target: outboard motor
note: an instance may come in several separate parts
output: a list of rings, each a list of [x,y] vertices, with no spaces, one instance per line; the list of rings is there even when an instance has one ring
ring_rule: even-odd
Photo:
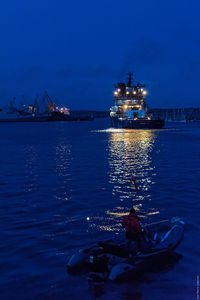
[[[116,265],[115,265],[110,272],[109,276],[109,280],[114,281],[120,279],[124,276],[128,274],[126,273],[132,272],[134,270],[134,266],[126,263],[120,263]]]
[[[96,257],[103,252],[103,248],[99,247],[96,247],[87,249],[83,250],[80,250],[76,253],[72,255],[67,264],[67,268],[68,272],[72,272],[70,273],[76,272],[85,267],[90,265],[90,264],[94,257]]]

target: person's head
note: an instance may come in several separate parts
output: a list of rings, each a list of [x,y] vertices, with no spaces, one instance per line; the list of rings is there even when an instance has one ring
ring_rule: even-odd
[[[135,214],[136,212],[134,208],[131,208],[130,211],[130,213]]]

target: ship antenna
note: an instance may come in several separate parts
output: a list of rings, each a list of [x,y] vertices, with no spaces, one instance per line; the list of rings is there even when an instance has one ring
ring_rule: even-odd
[[[133,74],[134,73],[130,72],[127,74],[129,75],[128,80],[127,87],[131,87],[132,85],[132,78]]]

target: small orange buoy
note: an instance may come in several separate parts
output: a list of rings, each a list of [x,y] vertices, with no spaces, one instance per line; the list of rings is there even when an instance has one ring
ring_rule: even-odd
[[[132,173],[131,178],[134,184],[136,190],[138,193],[139,189],[136,181],[136,179]]]

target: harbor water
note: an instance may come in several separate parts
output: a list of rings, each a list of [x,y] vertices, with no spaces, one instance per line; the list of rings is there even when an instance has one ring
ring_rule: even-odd
[[[0,229],[1,233],[0,254],[0,268],[1,272],[0,291],[1,299],[18,299],[22,300],[37,299],[121,299],[125,300],[168,299],[179,300],[198,299],[198,280],[200,273],[200,220],[199,216],[200,206],[200,123],[182,124],[171,124],[160,130],[130,130],[110,129],[109,119],[101,119],[91,122],[15,123],[0,123]],[[147,224],[179,216],[185,221],[185,237],[176,251],[178,257],[175,261],[161,265],[159,269],[148,272],[139,278],[118,284],[108,282],[103,285],[95,285],[89,282],[86,276],[72,276],[66,273],[66,262],[76,250],[92,245],[97,241],[107,239],[122,232],[121,221],[132,206],[134,206],[143,223]],[[138,194],[131,180],[132,171],[136,177],[139,188]]]

